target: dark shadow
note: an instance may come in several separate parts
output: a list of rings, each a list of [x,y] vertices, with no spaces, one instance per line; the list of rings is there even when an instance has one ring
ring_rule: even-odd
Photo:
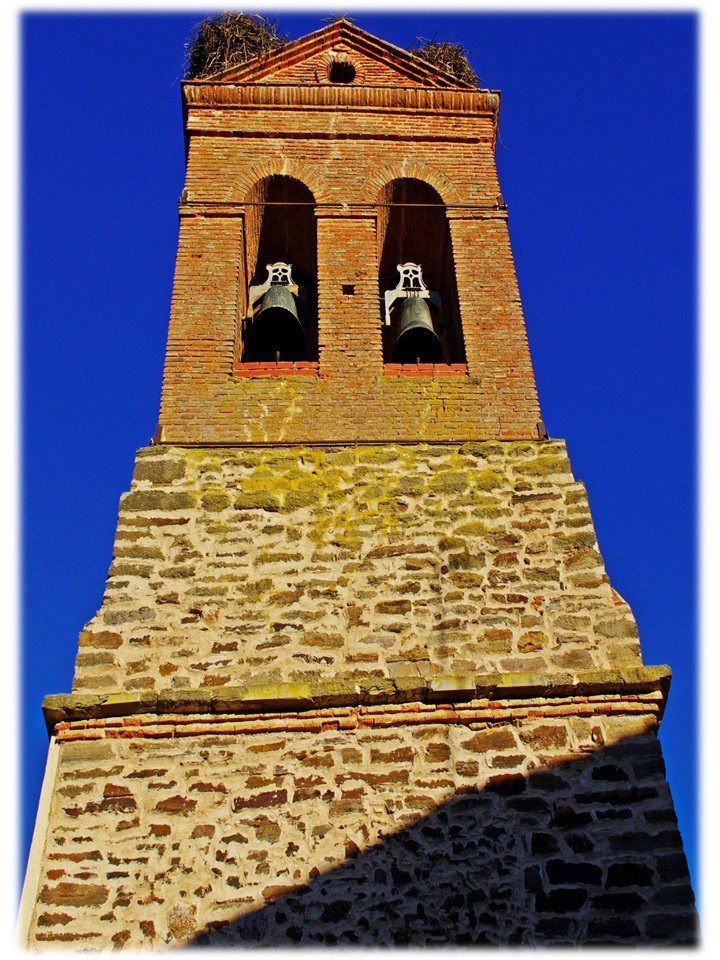
[[[219,947],[244,945],[289,946],[607,945],[694,945],[698,937],[693,895],[658,741],[648,733],[598,750],[580,759],[546,768],[526,777],[498,770],[483,789],[469,788],[363,851],[349,835],[345,840],[346,861],[323,873],[320,862],[309,871],[311,881],[291,888],[291,879],[268,876],[264,907],[204,929],[189,946]],[[422,801],[422,790],[407,784],[381,794],[400,811]],[[286,851],[290,867],[309,868]]]

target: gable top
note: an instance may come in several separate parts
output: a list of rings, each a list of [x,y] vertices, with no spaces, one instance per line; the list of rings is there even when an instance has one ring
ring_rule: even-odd
[[[334,62],[349,63],[354,71],[353,85],[382,86],[409,86],[477,90],[475,85],[458,79],[439,68],[390,43],[376,37],[343,18],[319,30],[289,43],[278,51],[224,69],[197,82],[259,84],[299,84],[330,83],[329,70]]]

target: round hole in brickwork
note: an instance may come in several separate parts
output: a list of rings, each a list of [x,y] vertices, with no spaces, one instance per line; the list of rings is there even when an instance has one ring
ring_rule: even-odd
[[[334,59],[329,66],[328,75],[330,83],[347,84],[352,82],[356,75],[355,67],[348,60]]]

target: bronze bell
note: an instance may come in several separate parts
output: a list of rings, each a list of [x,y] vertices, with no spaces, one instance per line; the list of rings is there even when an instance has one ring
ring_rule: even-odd
[[[253,359],[262,362],[279,360],[284,361],[301,361],[305,359],[306,349],[304,332],[298,316],[297,300],[285,284],[276,283],[269,286],[263,297],[261,307],[255,315],[250,332],[250,347]]]
[[[427,299],[417,296],[409,296],[401,302],[398,308],[397,334],[392,355],[392,363],[442,363],[442,344],[433,327],[432,319]]]

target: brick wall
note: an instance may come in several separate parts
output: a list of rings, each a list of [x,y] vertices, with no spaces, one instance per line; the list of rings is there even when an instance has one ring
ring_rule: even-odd
[[[169,443],[201,443],[501,439],[537,438],[540,415],[507,230],[507,213],[496,205],[499,189],[493,155],[498,96],[482,91],[435,91],[385,88],[388,107],[379,109],[371,88],[324,88],[339,104],[317,101],[319,87],[289,87],[280,102],[273,102],[277,87],[188,84],[186,88],[189,139],[188,164],[161,407],[159,437]],[[451,234],[462,335],[467,363],[462,376],[443,376],[450,369],[416,371],[421,377],[412,381],[398,378],[383,364],[381,293],[378,280],[379,215],[390,181],[407,177],[428,183],[442,199]],[[247,305],[248,269],[253,270],[257,207],[246,207],[263,178],[275,175],[292,177],[306,185],[314,197],[317,221],[318,365],[311,375],[260,376],[236,365],[241,358],[239,333]],[[438,123],[438,108],[417,100],[418,96],[449,97],[445,122]],[[244,221],[253,234],[245,244]]]
[[[348,21],[337,21],[329,27],[296,41],[276,54],[265,57],[259,62],[238,64],[224,72],[223,77],[226,82],[242,82],[250,77],[251,81],[278,84],[298,84],[310,86],[328,82],[328,65],[339,60],[351,62],[355,69],[354,83],[367,86],[458,88],[466,85],[428,66],[426,62],[399,48],[393,47],[352,26]]]

